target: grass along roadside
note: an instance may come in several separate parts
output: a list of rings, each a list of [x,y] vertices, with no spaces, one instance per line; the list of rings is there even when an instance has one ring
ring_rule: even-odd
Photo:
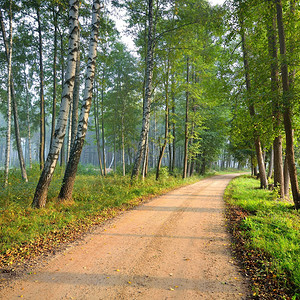
[[[29,183],[20,182],[18,172],[11,172],[10,177],[9,188],[0,190],[0,268],[5,272],[25,259],[51,252],[64,243],[74,240],[84,232],[88,231],[91,226],[101,223],[125,210],[135,206],[150,198],[181,186],[197,182],[202,177],[192,177],[182,181],[181,176],[174,177],[163,171],[159,181],[155,181],[155,174],[150,174],[144,181],[136,182],[131,185],[129,176],[122,176],[111,174],[106,177],[101,177],[97,171],[81,168],[76,178],[73,195],[73,202],[59,203],[56,198],[62,181],[63,169],[57,168],[49,190],[47,206],[42,209],[31,209],[31,203],[39,174],[38,165],[33,170],[29,170]]]
[[[277,199],[276,191],[272,191],[259,189],[259,181],[249,176],[242,176],[232,180],[225,192],[225,198],[227,205],[227,217],[230,221],[230,229],[233,235],[233,252],[238,256],[242,263],[246,275],[250,280],[252,284],[253,294],[253,299],[300,299],[300,216],[299,212],[295,211],[291,203],[283,201]]]

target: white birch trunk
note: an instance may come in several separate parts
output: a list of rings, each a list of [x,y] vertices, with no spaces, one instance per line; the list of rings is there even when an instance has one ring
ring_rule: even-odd
[[[12,72],[10,78],[10,84],[11,92],[10,90],[12,110],[14,117],[14,122],[15,132],[16,142],[20,166],[22,178],[26,183],[28,180],[26,170],[23,153],[22,150],[20,133],[18,116],[17,103],[15,97],[15,95]],[[3,41],[4,43],[7,62],[8,64],[9,58],[9,43],[7,42],[2,13],[1,8],[0,11],[0,17],[1,29],[3,37]]]
[[[78,33],[79,27],[78,18],[79,0],[69,0],[69,36],[68,55],[67,68],[63,88],[61,104],[55,132],[53,137],[53,141],[43,170],[37,186],[32,204],[32,206],[37,208],[44,207],[46,203],[47,193],[59,156],[60,152],[66,132],[67,125],[70,106],[70,102],[73,96],[74,83],[75,77],[76,62],[78,49]]]
[[[73,146],[71,150],[70,158],[67,165],[62,185],[59,196],[59,199],[66,200],[71,198],[78,165],[83,146],[87,131],[88,123],[88,119],[92,101],[93,91],[93,86],[95,74],[95,68],[97,52],[97,47],[100,16],[100,0],[93,0],[92,16],[91,33],[90,39],[88,60],[85,79],[85,85],[84,94],[78,126],[77,133]]]
[[[147,137],[149,130],[149,125],[151,104],[152,88],[153,67],[154,61],[153,63],[154,47],[154,36],[153,13],[153,0],[148,0],[148,43],[147,48],[146,71],[145,94],[145,99],[144,103],[143,112],[142,128],[137,152],[131,176],[132,179],[138,177],[140,165],[144,154],[146,150]]]
[[[123,176],[127,175],[126,174],[126,170],[125,155],[125,145],[124,128],[124,110],[122,113],[122,138],[121,136],[122,140],[122,164]]]
[[[10,159],[10,155],[11,133],[11,72],[12,50],[12,14],[11,9],[12,1],[10,1],[9,12],[9,32],[10,36],[9,39],[8,60],[8,83],[7,88],[8,92],[7,105],[7,128],[6,141],[5,170],[4,187],[7,187],[8,183],[9,167]]]
[[[32,161],[31,144],[31,137],[30,120],[30,112],[29,114],[30,101],[28,95],[28,88],[27,77],[25,69],[25,65],[24,68],[25,81],[26,97],[26,112],[27,116],[28,140],[28,148],[29,160],[29,164],[30,170],[32,167]]]
[[[72,119],[73,105],[73,101],[71,101],[70,104],[69,116],[68,133],[67,146],[67,150],[66,161],[68,161],[69,160],[71,145],[72,126]],[[73,98],[74,100],[74,97]]]

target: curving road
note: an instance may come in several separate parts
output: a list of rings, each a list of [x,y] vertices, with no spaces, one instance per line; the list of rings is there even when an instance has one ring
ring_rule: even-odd
[[[57,299],[154,299],[227,299],[245,299],[248,292],[247,283],[240,273],[231,255],[229,247],[230,239],[225,227],[223,195],[225,187],[236,174],[210,177],[195,184],[178,189],[155,199],[150,202],[124,214],[87,235],[84,240],[51,259],[45,266],[34,273],[17,280],[10,286],[0,291],[0,299]]]

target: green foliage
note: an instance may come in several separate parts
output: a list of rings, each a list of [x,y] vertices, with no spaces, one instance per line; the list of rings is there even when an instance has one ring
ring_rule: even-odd
[[[300,293],[300,248],[299,244],[300,238],[300,216],[298,211],[293,210],[293,205],[289,202],[278,200],[272,191],[259,189],[259,183],[256,179],[246,176],[242,176],[232,181],[226,191],[228,202],[247,210],[251,214],[242,221],[242,227],[245,237],[249,241],[248,245],[249,249],[254,249],[265,252],[271,259],[270,267],[272,271],[282,282],[286,281],[287,286],[294,287],[294,293]]]

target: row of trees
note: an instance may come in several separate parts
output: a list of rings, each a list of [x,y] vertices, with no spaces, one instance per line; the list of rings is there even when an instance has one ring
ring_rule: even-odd
[[[274,185],[278,188],[280,197],[288,196],[290,180],[295,208],[300,208],[300,203],[295,153],[294,152],[294,131],[297,127],[298,112],[298,83],[297,72],[299,57],[298,53],[299,41],[297,30],[297,24],[299,24],[299,7],[296,1],[275,0],[273,1],[227,1],[228,21],[228,32],[223,40],[232,48],[230,69],[226,70],[232,74],[230,84],[234,87],[232,96],[235,114],[232,129],[232,140],[235,150],[249,148],[254,144],[254,151],[252,155],[252,163],[258,165],[261,187],[265,189],[268,185],[268,177],[271,177],[274,167]],[[264,151],[269,154],[269,171],[267,174]],[[283,157],[285,152],[285,164]]]
[[[34,131],[39,131],[39,160],[42,171],[32,206],[41,207],[46,204],[47,190],[60,155],[61,163],[68,162],[59,199],[71,198],[73,185],[89,122],[90,137],[94,136],[101,175],[105,176],[108,168],[107,157],[108,149],[114,169],[119,165],[123,176],[129,170],[126,166],[132,164],[131,173],[132,180],[147,176],[148,166],[155,168],[158,180],[162,165],[167,166],[170,172],[181,172],[183,179],[195,172],[204,173],[209,165],[225,152],[242,166],[250,160],[254,171],[258,164],[261,187],[266,188],[274,167],[274,184],[279,188],[282,198],[289,189],[284,190],[285,184],[289,182],[288,173],[284,176],[282,145],[285,150],[295,206],[299,208],[299,198],[293,140],[293,129],[297,123],[297,55],[298,39],[296,33],[299,11],[298,5],[292,0],[257,1],[228,0],[223,7],[213,7],[206,1],[137,0],[123,1],[113,1],[110,6],[127,11],[128,32],[134,37],[137,53],[134,57],[122,43],[106,4],[95,0],[92,25],[88,27],[91,3],[74,1],[21,1],[25,7],[22,11],[20,1],[3,1],[3,9],[0,14],[4,51],[0,61],[8,72],[1,73],[2,95],[8,101],[2,113],[7,115],[6,148],[8,152],[10,132],[10,106],[13,110],[15,131],[20,164],[26,181],[26,170],[20,141],[25,138],[29,141]],[[266,175],[266,159],[267,155],[270,171]],[[47,160],[43,157],[46,147],[48,153]],[[6,184],[8,179],[8,162],[6,168]],[[70,33],[68,38],[65,33],[68,25]],[[86,69],[84,79],[82,69]],[[82,104],[78,110],[80,97]],[[9,163],[9,153],[5,156]],[[100,41],[97,47],[97,34]],[[56,100],[61,97],[61,104]]]

